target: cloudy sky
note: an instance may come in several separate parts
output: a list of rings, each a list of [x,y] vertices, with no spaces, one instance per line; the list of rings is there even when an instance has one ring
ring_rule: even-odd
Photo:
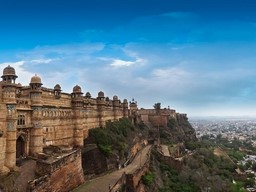
[[[189,116],[227,115],[231,116],[244,115],[256,116],[256,2],[252,0],[137,0],[29,0],[8,0],[0,2],[0,70],[9,65],[15,67],[19,82],[28,86],[31,77],[36,73],[40,76],[45,87],[52,87],[59,82],[64,92],[72,92],[72,88],[77,84],[81,86],[84,93],[88,91],[95,97],[100,90],[104,91],[106,96],[118,95],[121,99],[126,98],[130,101],[133,97],[138,101],[139,107],[150,108],[157,102],[161,102],[163,108],[169,106],[180,112],[188,113]]]

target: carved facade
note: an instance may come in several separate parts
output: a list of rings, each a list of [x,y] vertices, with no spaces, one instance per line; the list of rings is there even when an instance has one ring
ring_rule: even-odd
[[[104,127],[106,121],[114,121],[120,118],[129,116],[134,114],[138,104],[133,101],[130,103],[131,109],[128,109],[128,103],[125,98],[122,103],[115,95],[112,100],[105,96],[103,92],[99,92],[97,98],[92,98],[90,93],[83,94],[80,86],[76,85],[73,89],[73,93],[66,93],[62,92],[59,83],[53,89],[42,87],[42,82],[40,77],[36,75],[32,77],[29,86],[24,86],[16,83],[16,78],[15,69],[8,65],[3,71],[2,80],[0,83],[0,173],[4,168],[13,169],[16,165],[16,159],[25,156],[36,156],[43,152],[44,147],[50,145],[58,145],[83,146],[84,139],[87,137],[89,128]]]

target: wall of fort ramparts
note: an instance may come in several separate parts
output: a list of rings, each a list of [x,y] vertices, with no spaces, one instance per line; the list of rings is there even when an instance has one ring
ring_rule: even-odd
[[[127,99],[121,101],[116,95],[111,99],[105,96],[104,92],[100,91],[97,97],[93,98],[89,92],[84,94],[80,86],[74,86],[71,93],[63,93],[59,84],[57,84],[52,88],[48,88],[42,87],[43,83],[40,77],[36,75],[32,77],[29,85],[22,85],[16,82],[17,76],[13,67],[7,66],[3,71],[2,80],[0,84],[0,173],[3,168],[11,169],[15,168],[16,163],[16,159],[26,156],[32,156],[37,157],[37,155],[43,152],[43,148],[52,145],[67,145],[75,147],[82,147],[85,139],[88,135],[89,129],[105,126],[106,121],[115,121],[124,117],[128,118],[129,114],[137,115],[132,111],[137,110],[137,103],[133,101],[130,104],[130,110]],[[133,116],[133,120],[136,118]]]
[[[70,191],[84,182],[84,178],[83,173],[81,161],[81,150],[77,150],[63,155],[57,159],[37,160],[37,173],[42,177],[29,182],[28,190],[32,192],[42,192],[49,191],[62,192],[66,192]]]

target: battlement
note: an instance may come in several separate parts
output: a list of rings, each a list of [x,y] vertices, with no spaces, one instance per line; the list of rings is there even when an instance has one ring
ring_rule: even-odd
[[[104,127],[107,121],[115,121],[124,117],[128,118],[130,113],[136,116],[137,106],[137,102],[132,101],[129,110],[128,102],[125,98],[122,103],[116,94],[111,100],[104,92],[99,91],[98,96],[93,98],[89,92],[83,93],[82,89],[79,85],[75,85],[71,93],[65,93],[61,90],[61,86],[57,84],[52,88],[43,87],[43,81],[38,75],[32,76],[29,85],[22,85],[16,82],[18,77],[13,67],[9,66],[4,69],[0,86],[0,105],[1,109],[0,128],[1,133],[0,142],[0,151],[3,151],[0,155],[0,171],[4,166],[10,169],[15,168],[16,160],[27,155],[38,157],[42,154],[44,148],[50,145],[68,145],[74,147],[82,147],[85,139],[88,135],[89,129],[100,127]]]

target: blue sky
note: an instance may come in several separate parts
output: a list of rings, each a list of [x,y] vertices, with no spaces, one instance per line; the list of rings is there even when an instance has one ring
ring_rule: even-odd
[[[121,99],[126,98],[130,101],[133,97],[138,101],[139,107],[150,108],[157,102],[161,102],[163,107],[170,107],[193,116],[223,115],[234,116],[247,115],[256,117],[256,14],[255,10],[256,2],[252,0],[216,0],[212,1],[202,0],[94,0],[45,0],[30,1],[9,0],[0,2],[0,70],[9,64],[14,67],[19,77],[17,81],[27,86],[33,74],[38,74],[41,78],[45,87],[52,87],[59,82],[64,92],[71,92],[73,87],[77,84],[81,86],[84,93],[88,91],[95,97],[100,90],[104,91],[106,96],[118,95]]]

